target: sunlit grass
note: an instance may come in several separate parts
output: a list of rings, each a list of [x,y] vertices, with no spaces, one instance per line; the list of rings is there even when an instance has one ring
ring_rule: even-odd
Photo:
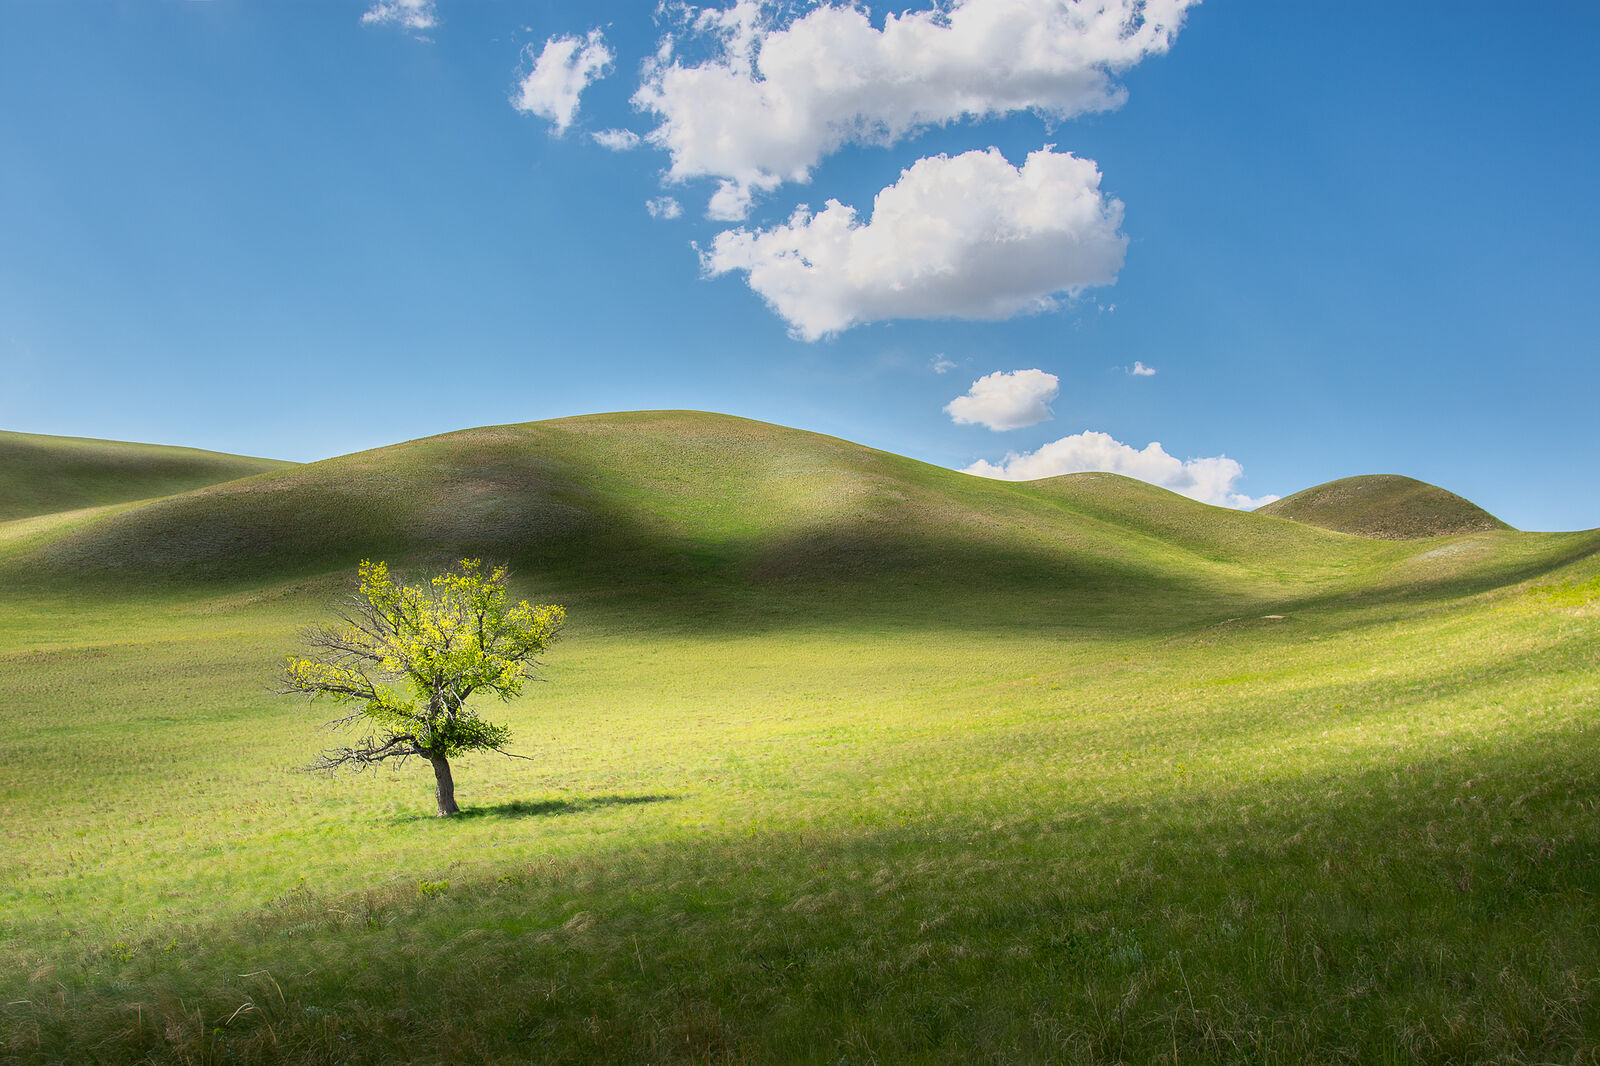
[[[617,415],[475,431],[277,472],[161,500],[0,524],[0,1057],[25,1062],[1419,1062],[1594,1063],[1600,1035],[1600,534],[1485,533],[1405,543],[1373,542],[1204,506],[1107,474],[1018,486],[982,481],[811,435],[711,415]],[[368,557],[386,557],[414,574],[469,549],[514,562],[522,596],[569,606],[570,626],[525,697],[500,709],[525,760],[472,755],[455,767],[462,818],[436,819],[427,766],[331,779],[305,775],[332,710],[271,695],[275,667]]]
[[[293,612],[170,610],[151,635],[4,654],[4,951],[19,964],[3,994],[11,1053],[45,1059],[92,1047],[173,1060],[915,1061],[1567,1061],[1596,1042],[1597,743],[1600,684],[1592,568],[1456,607],[1368,611],[1357,627],[1336,610],[1236,620],[1177,636],[953,627],[861,628],[844,619],[736,636],[582,630],[549,656],[547,683],[505,710],[528,762],[474,756],[457,770],[465,819],[435,820],[424,768],[330,781],[295,773],[317,747],[319,712],[266,693],[273,657],[293,647]],[[102,606],[108,633],[139,628]]]

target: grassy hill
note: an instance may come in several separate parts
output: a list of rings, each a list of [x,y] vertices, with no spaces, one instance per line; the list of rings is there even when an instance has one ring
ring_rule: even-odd
[[[280,461],[176,447],[0,431],[0,522],[32,516],[165,496],[286,466]]]
[[[469,430],[136,502],[0,522],[0,994],[0,1061],[561,1063],[1120,1062],[1573,1062],[1600,1046],[1600,964],[1584,931],[1600,926],[1600,534],[1479,531],[1415,542],[1351,537],[1282,518],[1211,508],[1118,475],[1082,474],[1023,484],[986,481],[818,435],[717,415],[654,411]],[[465,552],[510,559],[530,596],[567,603],[572,625],[525,696],[484,713],[511,726],[518,755],[464,758],[455,771],[464,817],[434,820],[426,768],[330,779],[295,772],[337,737],[319,729],[335,710],[273,696],[272,670],[368,555],[424,573]]]
[[[1585,539],[1490,537],[1426,558],[1404,547],[1350,541],[1301,524],[1205,506],[1142,482],[1107,474],[1080,474],[1025,485],[986,480],[811,433],[725,416],[693,412],[637,412],[468,430],[266,473],[100,514],[0,528],[0,573],[16,588],[103,582],[139,587],[240,585],[350,571],[363,556],[424,568],[472,554],[507,561],[534,587],[663,612],[755,603],[774,610],[943,611],[955,596],[981,591],[998,623],[1092,623],[1117,614],[1158,615],[1171,624],[1365,590],[1422,594],[1502,583],[1583,550]]]
[[[1396,475],[1366,475],[1335,480],[1302,491],[1256,509],[1259,514],[1280,517],[1331,530],[1375,539],[1406,540],[1512,528],[1468,500],[1437,487],[1408,477]]]

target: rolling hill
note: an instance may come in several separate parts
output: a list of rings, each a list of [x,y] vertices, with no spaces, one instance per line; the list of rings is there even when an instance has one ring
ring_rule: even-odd
[[[0,522],[44,514],[152,498],[178,493],[290,465],[280,461],[177,447],[0,431]]]
[[[0,576],[17,586],[102,581],[126,585],[230,585],[347,572],[364,556],[429,567],[468,555],[510,561],[527,580],[562,593],[644,603],[656,612],[748,602],[806,611],[845,598],[862,610],[902,611],[919,602],[932,609],[965,592],[982,598],[1001,618],[1087,621],[1160,607],[1174,623],[1373,590],[1455,590],[1517,579],[1594,542],[1487,531],[1457,552],[1422,558],[1405,546],[1341,537],[1300,522],[1210,507],[1147,484],[1111,474],[1079,474],[1021,484],[982,479],[820,435],[728,416],[691,412],[633,412],[465,430],[300,466],[288,466],[103,513],[0,527]]]
[[[1374,539],[1402,540],[1510,529],[1509,525],[1469,501],[1437,486],[1399,475],[1365,475],[1336,480],[1309,488],[1259,508],[1256,513],[1284,518],[1331,530]]]
[[[0,957],[0,1059],[9,1062],[477,1063],[1200,1062],[1577,1062],[1600,1044],[1600,962],[1582,932],[1600,923],[1599,530],[1551,535],[1496,528],[1404,541],[1352,536],[1281,517],[1209,507],[1117,474],[1082,473],[1022,484],[984,480],[816,434],[700,412],[634,412],[467,430],[139,500],[68,481],[37,505],[75,507],[0,522]],[[570,626],[522,697],[481,707],[513,732],[512,753],[459,760],[460,816],[435,819],[425,765],[331,779],[295,771],[346,733],[321,728],[343,709],[275,695],[273,671],[369,556],[420,575],[465,553],[511,561],[523,594],[568,605]]]

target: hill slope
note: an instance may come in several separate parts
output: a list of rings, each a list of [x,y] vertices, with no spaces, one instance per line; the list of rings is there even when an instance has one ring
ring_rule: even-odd
[[[1450,553],[1420,556],[1411,548],[1337,536],[1308,525],[1202,505],[1159,488],[1111,474],[1084,474],[1020,484],[982,479],[825,436],[732,417],[694,412],[633,412],[468,430],[261,474],[118,510],[45,525],[0,525],[0,577],[13,587],[109,580],[118,586],[243,585],[351,571],[364,556],[428,568],[471,554],[504,561],[550,596],[598,598],[659,612],[751,605],[810,618],[829,612],[928,615],[960,605],[1012,624],[1186,624],[1200,618],[1271,612],[1364,590],[1459,591],[1517,579],[1594,547],[1594,539],[1488,533]]]
[[[1509,525],[1465,499],[1436,486],[1401,475],[1365,475],[1336,480],[1312,487],[1259,508],[1256,513],[1284,518],[1327,529],[1374,539],[1406,540],[1437,536],[1510,529]]]
[[[289,465],[281,461],[176,447],[0,431],[0,522],[38,515],[151,498],[179,493]]]
[[[1600,609],[1600,535],[1490,531],[1412,542],[1351,537],[1280,518],[1211,508],[1116,474],[1078,474],[1026,484],[987,481],[812,434],[714,415],[659,411],[470,430],[140,502],[0,522],[0,958],[0,1052],[7,1062],[796,1062],[1577,1062],[1600,1043],[1600,959],[1579,931],[1600,925],[1600,684],[1593,631]],[[485,752],[458,765],[462,817],[435,820],[428,766],[334,779],[292,771],[339,737],[317,727],[340,710],[275,696],[270,678],[364,554],[414,569],[473,550],[511,560],[528,593],[568,603],[572,627],[519,699],[483,708],[514,731],[513,760]]]

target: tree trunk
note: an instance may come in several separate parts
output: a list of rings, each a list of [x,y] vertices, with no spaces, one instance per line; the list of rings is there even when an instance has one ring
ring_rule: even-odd
[[[441,817],[451,816],[460,813],[455,800],[453,776],[447,758],[441,754],[428,754],[436,775],[436,788],[437,814]]]

